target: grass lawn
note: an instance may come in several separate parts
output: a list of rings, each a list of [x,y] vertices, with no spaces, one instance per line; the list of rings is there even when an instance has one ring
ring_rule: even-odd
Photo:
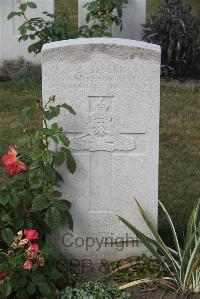
[[[160,163],[159,186],[159,197],[169,210],[173,217],[180,233],[182,233],[190,212],[200,195],[199,181],[200,173],[200,127],[199,123],[200,117],[200,85],[188,84],[163,83],[161,87],[161,109],[160,132]],[[7,145],[14,144],[22,136],[28,134],[34,130],[41,122],[36,119],[24,125],[21,116],[21,111],[24,106],[32,104],[35,105],[41,98],[41,88],[40,84],[28,83],[4,82],[6,83],[0,83],[0,97],[1,101],[0,122],[0,137],[1,141],[0,152],[1,157],[7,149]],[[168,236],[168,229],[162,215],[160,215],[160,229],[165,236]],[[1,170],[0,184],[3,185],[6,179],[3,171]]]
[[[179,232],[182,232],[194,204],[200,197],[199,179],[200,175],[200,103],[200,85],[178,84],[168,83],[161,86],[161,105],[160,128],[160,158],[159,181],[159,199],[165,204],[178,227]],[[160,218],[160,230],[168,236],[164,219]]]
[[[0,81],[0,100],[1,104],[0,115],[0,138],[1,142],[0,149],[0,156],[7,151],[7,146],[15,143],[21,137],[31,133],[39,124],[37,119],[30,122],[25,125],[23,119],[21,112],[24,107],[36,104],[41,97],[41,88],[39,84],[35,84],[30,82],[25,84],[25,83],[8,82],[2,83]],[[4,183],[7,178],[4,172],[1,171],[0,182],[0,186]]]

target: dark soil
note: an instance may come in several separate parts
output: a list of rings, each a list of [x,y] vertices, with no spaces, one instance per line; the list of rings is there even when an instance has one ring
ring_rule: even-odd
[[[133,298],[136,299],[200,299],[200,294],[195,295],[193,296],[189,296],[178,294],[175,292],[168,291],[158,287],[157,287],[153,290],[148,290],[147,288],[143,290],[138,290],[133,291]]]

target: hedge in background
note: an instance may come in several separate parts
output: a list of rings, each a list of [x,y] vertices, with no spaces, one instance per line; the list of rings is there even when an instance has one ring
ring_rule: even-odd
[[[148,42],[158,44],[161,46],[162,50],[161,72],[162,76],[173,78],[181,78],[185,79],[190,78],[200,78],[200,14],[194,14],[189,6],[183,4],[178,0],[165,0],[165,3],[162,7],[157,15],[154,15],[149,18],[144,26],[144,32],[143,39]]]

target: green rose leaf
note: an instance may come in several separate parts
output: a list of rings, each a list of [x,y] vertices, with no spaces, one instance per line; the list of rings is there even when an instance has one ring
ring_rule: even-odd
[[[16,208],[20,206],[21,208],[21,204],[20,199],[18,196],[13,195],[13,197],[12,195],[9,201],[10,205],[14,208]]]
[[[19,7],[19,9],[23,12],[25,12],[27,8],[27,3],[21,3]]]
[[[37,5],[33,2],[26,2],[26,3],[29,7],[33,9],[37,8]]]
[[[70,142],[68,138],[65,134],[66,133],[62,132],[61,133],[60,132],[58,136],[62,144],[67,147],[70,145]]]
[[[74,109],[69,105],[65,103],[64,103],[60,106],[62,107],[72,114],[75,115],[76,115],[76,113]]]
[[[8,14],[7,19],[9,20],[15,16],[19,14],[15,12],[12,12]]]
[[[4,216],[2,213],[1,218],[1,223],[2,221],[5,225],[5,223],[8,225],[13,225],[12,219],[8,214],[4,214]]]
[[[30,173],[29,182],[31,186],[32,189],[36,189],[40,187],[43,183],[43,174],[41,170],[39,169],[37,170],[35,172],[35,170]]]
[[[66,148],[62,148],[62,149],[65,153],[66,158],[66,162],[68,170],[73,174],[75,173],[76,169],[76,163],[72,155],[70,150]]]
[[[36,283],[45,282],[45,278],[44,274],[43,274],[40,272],[32,272],[32,282]]]
[[[36,169],[39,165],[37,160],[42,156],[43,152],[44,151],[39,150],[34,152],[31,154],[31,158],[34,162],[35,160],[35,164],[32,163],[31,165],[31,169],[34,169],[34,166]]]
[[[57,268],[52,268],[49,273],[48,273],[50,278],[53,279],[57,279],[61,277],[62,277],[63,274],[56,269]]]
[[[42,134],[47,136],[51,136],[52,134],[52,130],[48,128],[45,128],[41,129]]]
[[[59,129],[59,128],[57,123],[55,123],[51,125],[51,129],[54,133],[60,130]]]
[[[42,156],[43,162],[46,164],[51,164],[53,161],[53,156],[52,152],[47,150],[47,152],[46,150]]]
[[[25,190],[21,192],[18,196],[18,197],[20,200],[21,201],[22,201],[25,206],[29,206],[29,208],[32,204],[32,199],[33,201],[32,197],[32,193],[28,190]]]
[[[5,279],[1,285],[1,289],[0,289],[2,294],[7,297],[10,295],[12,291],[12,287],[10,282],[7,278],[6,281]]]
[[[38,161],[34,161],[30,166],[30,170],[34,170],[40,167],[40,163]],[[34,156],[35,159],[35,157],[39,158],[39,155],[37,156],[38,155]],[[36,153],[35,152],[35,154],[36,154]],[[32,157],[32,156],[31,155],[31,157]]]
[[[58,116],[60,112],[60,105],[58,105],[54,107],[52,106],[50,106],[49,110],[44,111],[44,117],[48,120],[54,119],[53,118]]]
[[[62,193],[56,190],[53,190],[50,194],[51,197],[54,198],[61,198],[62,197]]]
[[[23,26],[21,26],[17,29],[19,30],[21,35],[24,36],[27,32],[27,28]]]
[[[67,200],[62,199],[62,200],[59,199],[55,200],[57,199],[53,200],[52,199],[51,204],[52,206],[57,208],[58,210],[63,211],[67,211],[69,210],[71,206],[71,202],[70,202]]]
[[[55,182],[56,184],[57,178],[57,174],[55,170],[52,166],[48,165],[47,165],[43,167],[43,172],[46,179],[50,182],[54,184]]]
[[[60,226],[62,222],[62,218],[59,210],[55,207],[50,207],[52,208],[48,208],[46,215],[46,219],[45,220],[47,224],[51,229],[55,229],[59,227]]]
[[[50,286],[49,287],[48,283],[44,282],[40,282],[42,283],[37,283],[37,284],[39,288],[39,289],[43,296],[50,296],[52,292]]]
[[[4,241],[8,246],[12,243],[14,239],[14,235],[13,231],[9,228],[4,228],[6,229],[2,229],[1,234],[2,238]]]
[[[8,196],[0,196],[0,204],[6,207],[6,206],[9,201],[10,197]]]
[[[27,287],[27,291],[29,295],[33,295],[36,291],[36,285],[35,284],[30,282],[31,283],[28,283]]]
[[[32,209],[35,211],[40,210],[46,209],[49,205],[49,201],[50,203],[48,196],[44,195],[46,194],[40,194],[42,195],[38,195],[33,201]]]
[[[62,151],[58,152],[57,151],[54,155],[54,163],[56,167],[60,166],[64,163],[65,159],[65,153]]]

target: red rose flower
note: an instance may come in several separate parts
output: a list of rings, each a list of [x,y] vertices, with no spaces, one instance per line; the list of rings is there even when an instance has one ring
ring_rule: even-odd
[[[27,270],[31,270],[33,266],[32,261],[30,260],[26,260],[26,261],[23,266],[24,269]]]
[[[6,277],[6,275],[4,273],[0,272],[0,281],[3,281]]]
[[[25,237],[30,241],[37,239],[38,239],[39,236],[37,230],[30,230],[32,229],[28,230],[24,229],[23,234],[24,232]]]
[[[37,253],[39,249],[39,247],[37,243],[29,243],[28,246],[27,255],[27,259],[32,260],[35,256]]]
[[[13,146],[9,146],[9,150],[7,154],[2,157],[3,165],[5,169],[8,173],[10,175],[18,174],[27,170],[27,168],[24,162],[21,161],[17,156],[18,152],[17,151]]]
[[[39,249],[39,247],[37,243],[29,243],[28,246],[29,249],[32,250],[33,250],[37,252]]]

